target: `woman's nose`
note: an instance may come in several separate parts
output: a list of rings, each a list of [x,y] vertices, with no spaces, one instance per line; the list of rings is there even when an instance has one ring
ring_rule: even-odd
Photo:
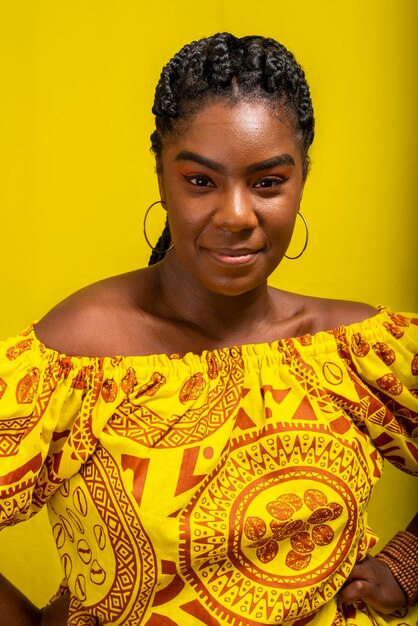
[[[251,195],[248,190],[236,190],[224,193],[219,197],[217,206],[213,216],[213,222],[216,227],[234,232],[249,229],[253,229],[258,225],[258,221]]]

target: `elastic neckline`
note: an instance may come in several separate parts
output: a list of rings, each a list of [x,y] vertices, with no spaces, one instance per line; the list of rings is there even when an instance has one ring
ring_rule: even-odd
[[[100,357],[96,356],[68,355],[47,346],[37,337],[34,323],[30,334],[34,344],[41,353],[53,360],[58,359],[70,359],[73,363],[80,362],[80,365],[95,361],[118,363],[122,362],[132,366],[150,366],[153,362],[160,364],[164,362],[173,364],[182,362],[188,365],[197,361],[206,362],[211,355],[221,357],[237,355],[252,358],[265,355],[269,353],[286,352],[289,345],[296,343],[298,346],[302,346],[305,353],[325,353],[335,348],[335,335],[346,331],[351,335],[362,331],[366,336],[382,326],[384,321],[389,320],[391,312],[385,307],[379,306],[377,314],[360,322],[347,325],[342,325],[329,330],[319,331],[312,335],[303,335],[295,337],[278,339],[270,343],[265,342],[216,348],[212,350],[206,349],[200,353],[188,352],[182,357],[161,353],[149,355],[112,355]],[[305,341],[307,336],[310,342]]]

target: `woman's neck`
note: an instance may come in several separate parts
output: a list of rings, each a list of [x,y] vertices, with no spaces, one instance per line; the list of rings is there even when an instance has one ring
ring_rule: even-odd
[[[267,282],[248,292],[236,295],[227,295],[211,292],[199,283],[191,276],[178,271],[175,264],[161,262],[155,269],[155,279],[157,283],[158,295],[156,302],[156,314],[164,318],[185,323],[207,337],[216,340],[239,337],[243,332],[246,336],[250,332],[269,324],[276,315],[276,306],[271,295]]]

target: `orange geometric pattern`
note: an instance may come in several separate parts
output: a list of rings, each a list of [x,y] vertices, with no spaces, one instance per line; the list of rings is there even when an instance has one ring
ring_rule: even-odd
[[[366,523],[369,499],[383,468],[383,457],[407,473],[418,474],[418,319],[385,310],[359,324],[272,343],[228,348],[194,354],[104,358],[68,357],[41,345],[32,328],[0,346],[0,525],[6,526],[29,517],[46,503],[65,579],[59,593],[70,590],[70,626],[115,624],[153,626],[253,626],[273,624],[292,626],[416,626],[418,609],[408,609],[402,618],[379,615],[361,602],[343,608],[337,595],[355,563],[366,555],[377,539]]]
[[[263,436],[248,434],[241,437],[199,489],[181,519],[180,565],[182,574],[208,603],[218,618],[234,624],[281,623],[288,620],[297,603],[298,616],[311,612],[314,603],[323,604],[329,594],[335,595],[339,584],[329,576],[331,572],[349,573],[351,567],[349,556],[353,548],[359,512],[365,507],[372,484],[365,467],[361,467],[355,448],[344,447],[322,427],[309,425],[295,433],[291,425],[269,424]],[[322,537],[321,557],[309,566],[308,549],[314,529],[316,538]],[[303,589],[307,592],[297,599],[288,596],[288,589]],[[328,487],[329,499],[322,491],[324,481]],[[221,531],[229,517],[228,534]],[[314,457],[321,471],[310,463]],[[264,611],[256,597],[263,598]],[[303,485],[302,498],[297,494]],[[332,527],[339,532],[338,541]],[[261,534],[261,541],[252,541]]]
[[[101,615],[106,617],[106,622],[134,625],[139,623],[150,600],[156,577],[156,558],[134,506],[122,483],[120,470],[111,456],[101,447],[78,474],[82,481],[74,488],[66,482],[60,489],[61,500],[65,505],[66,516],[51,512],[51,519],[56,519],[53,531],[68,586],[78,602],[72,607],[69,624],[78,624],[80,616],[91,611],[99,599]],[[109,553],[113,554],[110,565]]]

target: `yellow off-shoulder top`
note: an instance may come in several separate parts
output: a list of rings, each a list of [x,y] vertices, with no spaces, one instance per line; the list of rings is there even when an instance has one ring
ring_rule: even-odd
[[[247,345],[194,354],[104,358],[70,357],[43,346],[32,328],[0,345],[0,522],[4,527],[29,517],[47,503],[52,530],[63,567],[63,589],[71,592],[69,624],[73,626],[114,624],[128,626],[250,626],[269,624],[330,626],[417,625],[417,609],[410,609],[403,617],[381,616],[362,603],[342,608],[338,593],[355,563],[365,556],[376,540],[367,523],[367,507],[373,486],[381,475],[383,457],[406,472],[418,474],[418,319],[382,309],[376,316],[357,324],[267,344]]]

